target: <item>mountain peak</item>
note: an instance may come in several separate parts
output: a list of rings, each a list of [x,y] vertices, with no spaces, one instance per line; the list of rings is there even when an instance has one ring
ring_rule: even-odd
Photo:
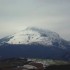
[[[70,45],[67,43],[69,42],[67,42],[60,37],[57,33],[47,30],[37,28],[33,27],[29,27],[17,33],[7,37],[1,39],[0,41],[0,45],[4,47],[1,47],[1,53],[3,53],[2,56],[3,56],[4,53],[4,56],[7,56],[5,54],[9,55],[9,56],[13,56],[11,55],[12,53],[16,56],[20,56],[29,57],[27,58],[32,57],[34,58],[34,57],[38,58],[38,56],[41,57],[47,58],[51,58],[56,59],[54,58],[59,59],[68,59],[68,61],[70,56],[69,52],[70,54],[69,50],[70,52],[69,48],[70,50]],[[9,53],[7,50],[11,51]],[[14,52],[14,51],[16,51],[15,55]],[[2,52],[2,49],[4,51],[4,52]],[[4,48],[6,51],[5,51],[3,49]],[[43,54],[40,56],[38,55]],[[3,46],[7,45],[6,46],[6,47]],[[10,49],[9,47],[10,45]],[[10,53],[10,55],[8,54]],[[15,45],[12,45],[13,44]],[[22,45],[19,45],[20,44]],[[18,47],[20,48],[17,48]]]
[[[27,27],[26,30],[38,30],[40,28],[32,27]]]
[[[24,31],[30,31],[39,32],[41,34],[45,34],[49,33],[58,34],[55,32],[53,32],[47,29],[45,29],[34,27],[28,27],[23,30]]]
[[[58,42],[59,45],[61,40],[61,39],[59,35],[57,33],[47,30],[34,27],[28,27],[22,31],[19,32],[11,36],[14,36],[10,39],[9,40],[7,43],[12,44],[30,44],[35,43],[45,45],[53,45],[54,42]]]
[[[61,39],[59,35],[57,33],[44,29],[42,29],[34,27],[28,27],[23,30],[12,35],[8,36],[4,38],[2,38],[4,39],[0,41],[2,41],[1,43],[15,44],[33,44],[33,43],[37,44],[46,45],[47,47],[47,45],[51,46],[49,45],[53,46],[54,44],[52,43],[58,43],[58,46],[61,42]],[[3,41],[3,40],[4,40],[5,41]]]
[[[45,31],[45,29],[43,29],[35,27],[28,27],[23,30],[29,30],[41,32],[39,31]]]

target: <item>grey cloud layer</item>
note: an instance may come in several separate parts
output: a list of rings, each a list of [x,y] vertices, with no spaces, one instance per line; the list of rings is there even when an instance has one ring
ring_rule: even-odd
[[[43,28],[47,29],[46,28],[56,32],[58,33],[64,38],[68,40],[70,40],[70,31],[69,33],[70,27],[70,0],[0,0],[0,28],[1,38],[3,34],[4,35],[4,37],[7,32],[8,34],[14,32],[15,32],[22,29],[27,26],[34,26]]]

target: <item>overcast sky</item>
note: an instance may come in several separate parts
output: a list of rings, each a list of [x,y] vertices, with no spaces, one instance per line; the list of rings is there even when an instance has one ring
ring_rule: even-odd
[[[48,29],[52,31],[56,32],[63,38],[67,40],[70,40],[70,0],[0,0],[0,38],[1,38],[8,35],[13,33],[16,32],[20,31],[20,30],[24,29],[24,28],[29,26],[30,28],[31,26],[38,27]]]

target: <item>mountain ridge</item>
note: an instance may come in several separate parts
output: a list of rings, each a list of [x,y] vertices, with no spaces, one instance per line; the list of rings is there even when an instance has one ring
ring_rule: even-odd
[[[27,28],[20,32],[13,35],[13,39],[9,39],[11,40],[6,43],[8,43],[12,44],[10,43],[15,44],[27,44],[31,43],[36,42],[40,44],[52,45],[52,41],[53,43],[56,39],[57,42],[60,38],[61,40],[60,36],[56,33],[48,30],[46,30],[35,28],[31,27],[33,28]]]
[[[55,59],[68,60],[69,62],[70,58],[70,43],[60,37],[59,34],[55,33],[55,32],[43,30],[39,29],[39,30],[36,28],[28,28],[26,29],[25,29],[17,33],[10,36],[5,37],[1,39],[0,40],[0,56],[5,57],[5,58],[8,57],[18,57],[33,58],[42,58]]]

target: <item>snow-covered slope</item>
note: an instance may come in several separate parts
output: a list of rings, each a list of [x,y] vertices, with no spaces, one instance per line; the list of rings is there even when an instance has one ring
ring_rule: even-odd
[[[32,27],[30,29],[29,27],[25,29],[11,36],[13,37],[10,39],[9,40],[7,43],[12,44],[25,44],[38,43],[44,45],[53,45],[53,43],[58,42],[59,45],[61,43],[61,39],[59,35],[56,33],[48,30],[40,29]]]
[[[32,58],[43,58],[54,59],[69,60],[70,60],[70,43],[67,41],[63,39],[56,33],[48,30],[40,29],[32,27],[28,27],[30,28],[27,28],[19,32],[9,36],[5,37],[1,39],[0,40],[0,56],[7,58],[6,57],[8,58],[9,57],[17,57]]]

